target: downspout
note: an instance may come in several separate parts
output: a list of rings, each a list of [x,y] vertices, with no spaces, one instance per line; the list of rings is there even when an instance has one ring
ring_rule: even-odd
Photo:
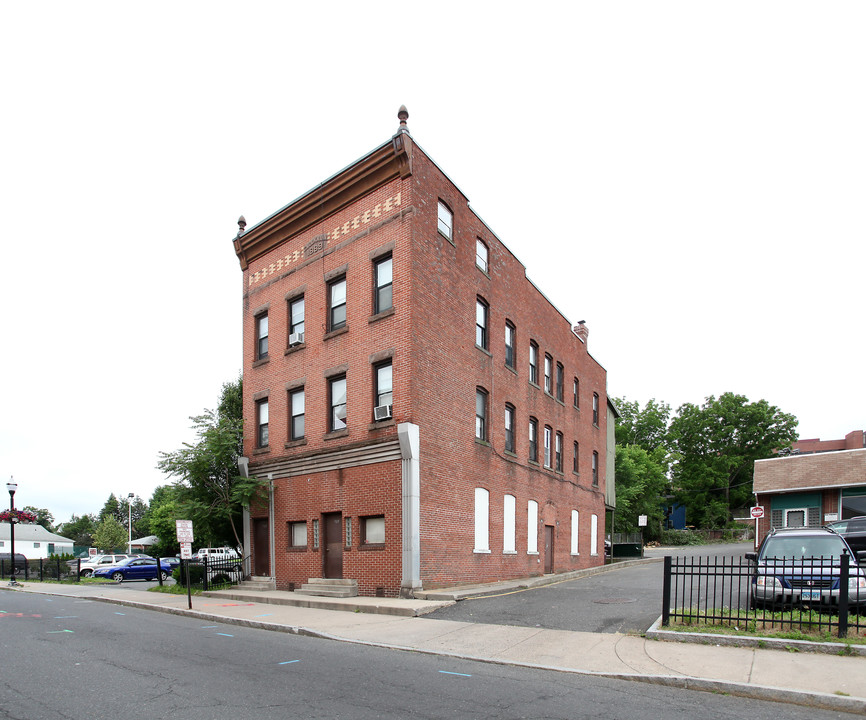
[[[418,425],[410,423],[400,423],[397,427],[402,459],[402,572],[400,597],[413,599],[415,591],[421,589],[420,572],[420,473],[419,454],[420,434]]]

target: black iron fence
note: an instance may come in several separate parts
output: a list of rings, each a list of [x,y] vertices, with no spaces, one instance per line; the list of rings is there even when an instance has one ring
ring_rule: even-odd
[[[31,580],[57,580],[74,579],[76,574],[69,566],[67,561],[54,558],[50,559],[32,559],[28,560],[16,553],[14,564],[11,559],[0,559],[0,579]]]
[[[207,591],[207,590],[224,587],[240,582],[244,576],[244,567],[249,561],[249,557],[245,560],[240,558],[221,558],[211,559],[205,557],[200,560],[181,561],[181,565],[172,573],[177,582],[185,586],[189,583],[190,587]]]
[[[761,563],[742,557],[664,557],[662,624],[714,626],[752,631],[756,634],[768,631],[781,633],[795,631],[805,634],[826,634],[845,639],[850,632],[860,636],[866,635],[866,575],[844,555],[840,558],[773,559]]]

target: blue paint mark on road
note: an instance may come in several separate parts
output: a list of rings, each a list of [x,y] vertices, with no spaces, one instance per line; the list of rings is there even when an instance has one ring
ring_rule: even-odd
[[[125,613],[121,612],[116,612],[113,614],[121,615],[125,615]]]
[[[231,634],[223,633],[215,633],[218,635],[229,637],[235,637]]]
[[[77,616],[55,616],[54,619],[70,619],[77,618]]]
[[[280,665],[284,665],[296,663],[301,661],[297,660],[293,660],[291,661],[286,661],[278,663]]]
[[[265,613],[267,614],[263,614],[255,616],[253,617],[264,617],[272,615],[272,613]]]
[[[201,629],[213,629],[219,626],[202,626]]]
[[[471,674],[467,674],[454,672],[444,671],[441,670],[437,672],[444,674],[454,675],[458,676],[467,677],[472,677],[472,675]]]
[[[64,630],[52,631],[47,631],[48,634],[65,633],[74,633],[74,631],[66,629],[62,629]]]

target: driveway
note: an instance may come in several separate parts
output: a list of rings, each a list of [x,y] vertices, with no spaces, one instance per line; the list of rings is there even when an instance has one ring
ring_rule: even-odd
[[[501,595],[465,600],[431,613],[426,617],[472,622],[588,632],[619,633],[643,633],[661,616],[663,566],[661,561],[619,568],[613,567],[609,572]],[[669,548],[652,548],[645,551],[645,558],[661,558],[667,555],[737,557],[752,549],[751,543]]]

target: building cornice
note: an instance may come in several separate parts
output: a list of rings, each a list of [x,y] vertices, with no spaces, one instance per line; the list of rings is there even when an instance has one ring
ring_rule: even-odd
[[[409,177],[412,173],[412,138],[407,132],[398,132],[391,140],[325,181],[248,231],[239,233],[233,242],[242,269],[246,270],[249,264],[290,238],[333,215],[376,188],[394,179]]]

